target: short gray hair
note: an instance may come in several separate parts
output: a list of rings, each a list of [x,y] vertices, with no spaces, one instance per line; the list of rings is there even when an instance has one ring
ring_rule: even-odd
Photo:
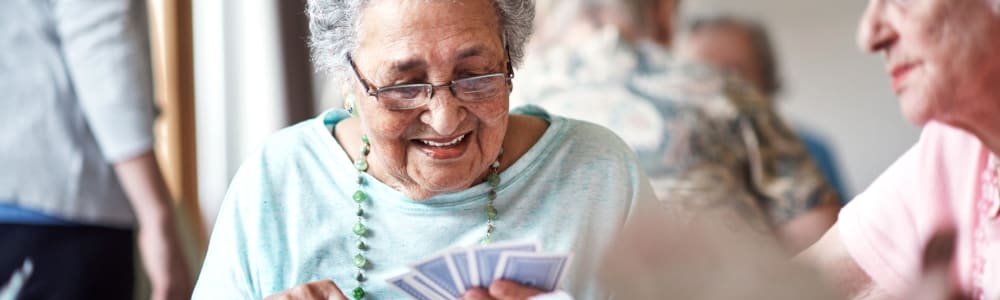
[[[317,72],[330,74],[336,79],[346,79],[351,71],[346,59],[346,55],[358,47],[360,21],[363,9],[371,0],[308,0],[306,13],[309,17],[309,25],[310,33],[309,44],[313,62]],[[513,66],[519,66],[524,56],[525,44],[533,29],[534,13],[534,0],[491,0],[494,5],[499,21],[501,36],[505,43]]]

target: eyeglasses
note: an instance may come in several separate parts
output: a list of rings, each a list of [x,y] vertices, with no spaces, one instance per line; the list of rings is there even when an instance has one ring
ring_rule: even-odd
[[[506,89],[508,93],[512,88],[511,81],[514,75],[508,51],[507,58],[507,73],[496,73],[453,80],[447,84],[435,85],[429,83],[405,84],[382,87],[375,87],[364,79],[350,55],[347,53],[347,59],[359,81],[366,89],[367,94],[371,96],[391,110],[410,110],[426,105],[433,96],[437,88],[447,87],[456,98],[466,102],[477,102],[494,98],[502,93]]]

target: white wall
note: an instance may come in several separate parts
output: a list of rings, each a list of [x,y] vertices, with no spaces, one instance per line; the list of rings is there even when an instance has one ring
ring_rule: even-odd
[[[775,0],[684,0],[681,14],[686,17],[707,12],[733,13],[761,20],[771,32],[779,58],[785,89],[780,99],[780,107],[791,123],[818,131],[827,137],[837,158],[846,189],[853,194],[863,191],[876,177],[917,140],[919,129],[905,120],[900,113],[897,101],[890,91],[888,77],[878,56],[863,53],[854,45],[856,28],[867,1]]]
[[[226,190],[232,177],[245,159],[256,150],[271,133],[287,125],[284,109],[285,95],[278,34],[277,0],[225,0],[221,1],[193,1],[193,10],[197,144],[199,199],[207,230],[211,230]]]

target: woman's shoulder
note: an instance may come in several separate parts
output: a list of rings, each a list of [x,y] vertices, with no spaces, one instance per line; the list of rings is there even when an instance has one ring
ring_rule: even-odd
[[[550,113],[537,106],[527,105],[513,110],[511,114],[539,118],[549,123],[545,133],[538,142],[545,148],[556,149],[571,147],[574,153],[590,155],[608,155],[617,154],[626,159],[634,159],[631,150],[621,138],[608,128],[594,123],[565,117]]]
[[[333,139],[332,132],[328,130],[328,125],[324,119],[325,113],[317,117],[308,119],[276,131],[263,140],[259,146],[242,160],[241,169],[252,167],[251,170],[274,176],[280,176],[285,172],[298,169],[304,165],[323,165],[338,162],[338,159],[332,159],[327,155],[318,154],[339,153],[335,150],[340,149],[339,144]]]

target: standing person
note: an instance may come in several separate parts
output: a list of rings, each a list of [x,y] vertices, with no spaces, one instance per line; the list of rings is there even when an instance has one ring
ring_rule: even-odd
[[[181,299],[190,296],[190,277],[181,252],[170,200],[153,151],[153,102],[145,0],[43,1],[0,1],[0,138],[0,255],[0,293],[18,298],[73,299],[130,299],[134,297],[133,254],[136,232],[143,264],[151,282],[153,299]]]
[[[722,207],[734,214],[729,220],[735,228],[748,227],[764,237],[778,237],[790,252],[796,253],[816,240],[832,225],[839,208],[839,198],[818,170],[801,143],[756,91],[715,74],[706,67],[674,59],[660,43],[669,43],[669,36],[655,24],[670,24],[677,4],[673,1],[611,0],[566,0],[540,3],[537,32],[531,43],[530,56],[517,81],[519,85],[512,98],[524,103],[536,104],[551,111],[608,127],[623,138],[637,154],[660,199],[679,210],[692,211]]]
[[[919,141],[893,164],[861,194],[845,207],[836,225],[817,243],[804,254],[803,258],[815,262],[848,296],[868,299],[904,297],[908,291],[923,287],[915,280],[923,274],[922,262],[932,259],[934,255],[923,255],[922,248],[941,243],[937,236],[953,236],[946,240],[955,248],[948,279],[962,295],[974,299],[996,299],[1000,298],[1000,141],[1000,55],[1000,0],[933,0],[905,1],[871,0],[861,21],[858,41],[862,49],[882,54],[903,114],[912,122],[924,127]]]
[[[760,91],[767,101],[766,105],[771,106],[770,110],[774,110],[775,101],[782,87],[777,61],[768,32],[761,24],[755,21],[733,16],[719,15],[693,19],[685,28],[686,30],[678,49],[679,55],[711,66],[719,70],[734,73]],[[796,131],[827,180],[834,188],[843,201],[849,195],[843,186],[836,160],[827,143],[819,134],[799,126]]]

